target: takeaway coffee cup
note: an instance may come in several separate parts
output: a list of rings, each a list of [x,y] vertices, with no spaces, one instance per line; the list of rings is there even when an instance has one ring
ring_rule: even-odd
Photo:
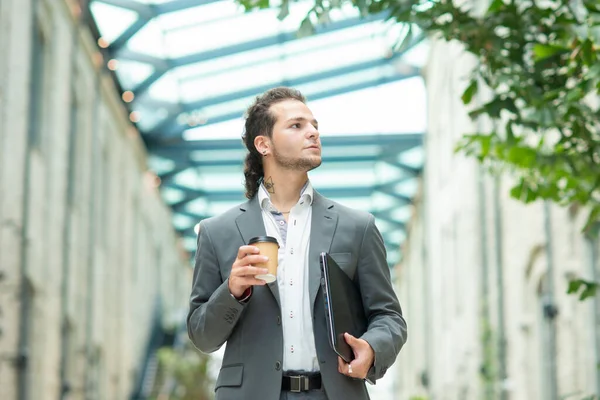
[[[278,258],[278,252],[279,246],[276,238],[268,236],[259,236],[251,239],[247,244],[260,248],[260,254],[269,258],[268,261],[254,265],[256,267],[265,268],[269,271],[265,274],[260,274],[255,276],[255,278],[264,280],[268,283],[275,281],[277,276]]]

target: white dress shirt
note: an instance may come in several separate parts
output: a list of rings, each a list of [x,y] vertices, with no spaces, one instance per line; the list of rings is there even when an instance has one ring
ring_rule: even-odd
[[[280,297],[284,348],[283,355],[283,371],[319,371],[319,366],[315,346],[312,318],[309,299],[308,258],[310,237],[313,194],[313,189],[311,183],[307,182],[296,205],[291,208],[287,223],[282,215],[271,203],[269,194],[261,183],[258,193],[266,235],[277,238],[279,245],[277,279]]]

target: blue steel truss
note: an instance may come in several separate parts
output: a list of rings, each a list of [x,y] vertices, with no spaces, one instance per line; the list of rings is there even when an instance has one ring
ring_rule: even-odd
[[[317,187],[318,191],[325,196],[340,201],[350,198],[371,198],[375,195],[385,195],[392,200],[392,207],[370,210],[378,221],[385,223],[388,229],[381,231],[389,249],[399,248],[399,244],[392,241],[389,236],[397,231],[405,231],[407,221],[394,215],[398,209],[412,204],[411,195],[397,191],[397,185],[413,180],[420,172],[420,168],[407,165],[398,160],[402,154],[422,145],[422,133],[404,134],[399,133],[384,135],[338,136],[321,137],[324,150],[323,165],[335,168],[335,164],[347,165],[351,163],[363,163],[365,168],[371,168],[377,163],[385,163],[397,169],[401,177],[384,182],[370,185],[358,184],[350,182],[345,186]],[[198,174],[208,173],[216,167],[225,167],[241,179],[244,149],[240,139],[224,139],[222,140],[207,140],[192,142],[181,142],[168,145],[148,144],[149,148],[155,156],[174,161],[172,170],[160,174],[163,190],[177,191],[181,196],[178,200],[168,203],[175,214],[187,217],[193,222],[188,226],[178,228],[182,236],[191,238],[195,237],[194,226],[197,222],[211,215],[196,212],[188,206],[199,199],[203,199],[211,204],[223,202],[232,203],[245,201],[241,183],[238,189],[225,189],[198,188],[176,182],[177,176],[191,171]],[[209,154],[213,151],[229,151],[230,157],[216,160],[201,160],[191,154],[199,152]],[[347,155],[326,156],[327,152],[340,147],[348,151]],[[378,151],[368,154],[360,154],[366,146],[376,147]],[[389,259],[390,265],[394,264],[398,259]],[[230,150],[240,150],[239,154]]]
[[[277,46],[300,39],[295,32],[287,32],[170,59],[161,58],[131,50],[127,45],[148,23],[159,16],[213,3],[218,0],[172,0],[158,4],[147,4],[133,0],[93,0],[135,12],[138,18],[103,50],[108,58],[135,61],[152,67],[153,72],[132,89],[136,99],[126,106],[132,110],[136,106],[166,110],[167,116],[156,125],[141,134],[151,156],[171,163],[171,169],[158,173],[161,180],[161,190],[174,215],[174,223],[192,252],[195,235],[194,226],[201,220],[213,216],[208,212],[200,212],[191,205],[201,199],[211,204],[244,201],[242,185],[237,189],[198,188],[179,178],[187,173],[209,173],[216,168],[238,172],[240,182],[244,149],[239,139],[185,141],[182,134],[192,126],[186,123],[183,115],[200,111],[206,108],[250,98],[276,86],[298,86],[316,83],[376,68],[396,65],[403,60],[404,52],[394,54],[390,57],[368,60],[340,67],[326,69],[280,82],[258,82],[251,88],[219,94],[187,103],[176,103],[149,97],[147,91],[170,71],[177,68],[273,46]],[[359,164],[366,169],[383,164],[398,171],[398,178],[374,184],[348,183],[316,188],[323,195],[342,202],[348,199],[368,199],[384,195],[388,200],[388,207],[369,209],[383,227],[382,231],[388,252],[390,266],[397,262],[400,243],[390,238],[406,230],[406,218],[398,215],[398,210],[411,205],[411,194],[398,189],[402,184],[412,181],[420,174],[420,165],[408,165],[400,160],[403,153],[422,146],[422,132],[402,134],[321,137],[324,150],[323,163],[330,170],[342,170],[351,164]],[[304,93],[310,101],[317,100],[418,76],[419,69],[405,64],[400,72],[384,74],[376,78],[369,77],[331,89],[319,88]],[[349,18],[316,27],[314,35],[336,32],[359,25],[385,20],[385,13],[363,17]],[[246,110],[240,108],[208,117],[203,126],[240,118]],[[227,157],[203,159],[197,152],[240,150]],[[328,155],[326,149],[346,148],[349,153]],[[413,40],[407,50],[422,42],[420,35]],[[361,153],[364,147],[377,147],[377,152]],[[92,31],[100,35],[95,22]],[[182,219],[191,223],[182,225]]]

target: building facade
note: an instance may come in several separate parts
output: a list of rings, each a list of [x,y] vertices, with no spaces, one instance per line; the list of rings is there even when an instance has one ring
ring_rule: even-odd
[[[145,359],[153,325],[169,325],[171,317],[186,307],[191,279],[188,257],[172,227],[170,212],[159,196],[156,177],[148,172],[145,148],[125,109],[91,33],[77,0],[0,0],[0,399],[126,399],[131,395],[144,372]]]
[[[583,399],[600,393],[600,316],[600,295],[582,302],[574,295],[567,294],[569,280],[576,278],[598,281],[600,241],[581,235],[587,212],[576,207],[564,208],[541,202],[525,205],[508,196],[512,183],[510,176],[492,177],[474,160],[453,151],[461,135],[489,129],[484,122],[475,123],[470,120],[460,98],[475,62],[457,44],[432,40],[430,57],[425,74],[428,93],[428,130],[425,140],[425,168],[403,252],[403,260],[396,269],[398,291],[409,326],[409,340],[398,360],[398,399],[474,400],[489,399],[534,400]]]

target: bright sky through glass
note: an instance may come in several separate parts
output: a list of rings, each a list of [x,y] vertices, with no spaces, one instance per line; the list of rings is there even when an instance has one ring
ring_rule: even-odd
[[[112,49],[112,56],[118,60],[116,75],[122,88],[136,94],[130,108],[139,114],[138,128],[146,135],[175,139],[180,136],[196,150],[186,152],[184,144],[180,155],[169,156],[150,155],[148,166],[161,176],[168,175],[161,187],[162,198],[172,206],[182,201],[174,211],[173,226],[186,232],[203,217],[221,213],[243,200],[242,164],[245,152],[240,139],[243,132],[243,113],[256,96],[269,88],[282,85],[295,87],[303,92],[314,115],[318,119],[322,138],[337,138],[341,144],[323,147],[324,164],[308,174],[315,187],[334,193],[334,199],[348,206],[376,213],[377,223],[387,242],[390,263],[394,263],[399,257],[399,245],[406,235],[400,227],[410,218],[410,207],[407,202],[418,190],[414,172],[421,168],[423,153],[420,146],[395,155],[384,142],[400,148],[403,135],[420,134],[426,130],[426,93],[420,70],[427,58],[428,46],[423,41],[402,55],[394,51],[403,26],[378,17],[358,18],[358,12],[348,1],[342,10],[331,12],[331,23],[319,26],[320,34],[297,39],[295,35],[314,0],[292,1],[289,16],[281,21],[277,19],[278,8],[245,13],[234,1],[198,1],[198,5],[154,16],[118,49]],[[148,4],[177,4],[171,0],[129,0],[119,7],[111,0],[112,5],[93,0],[90,6],[103,39],[111,45],[139,19],[135,9]],[[236,146],[215,150],[202,149],[201,142],[218,140],[233,140]],[[351,145],[349,139],[364,136],[364,146]],[[184,245],[191,251],[195,250],[195,240],[188,236]],[[393,141],[379,142],[377,137],[392,137]]]

